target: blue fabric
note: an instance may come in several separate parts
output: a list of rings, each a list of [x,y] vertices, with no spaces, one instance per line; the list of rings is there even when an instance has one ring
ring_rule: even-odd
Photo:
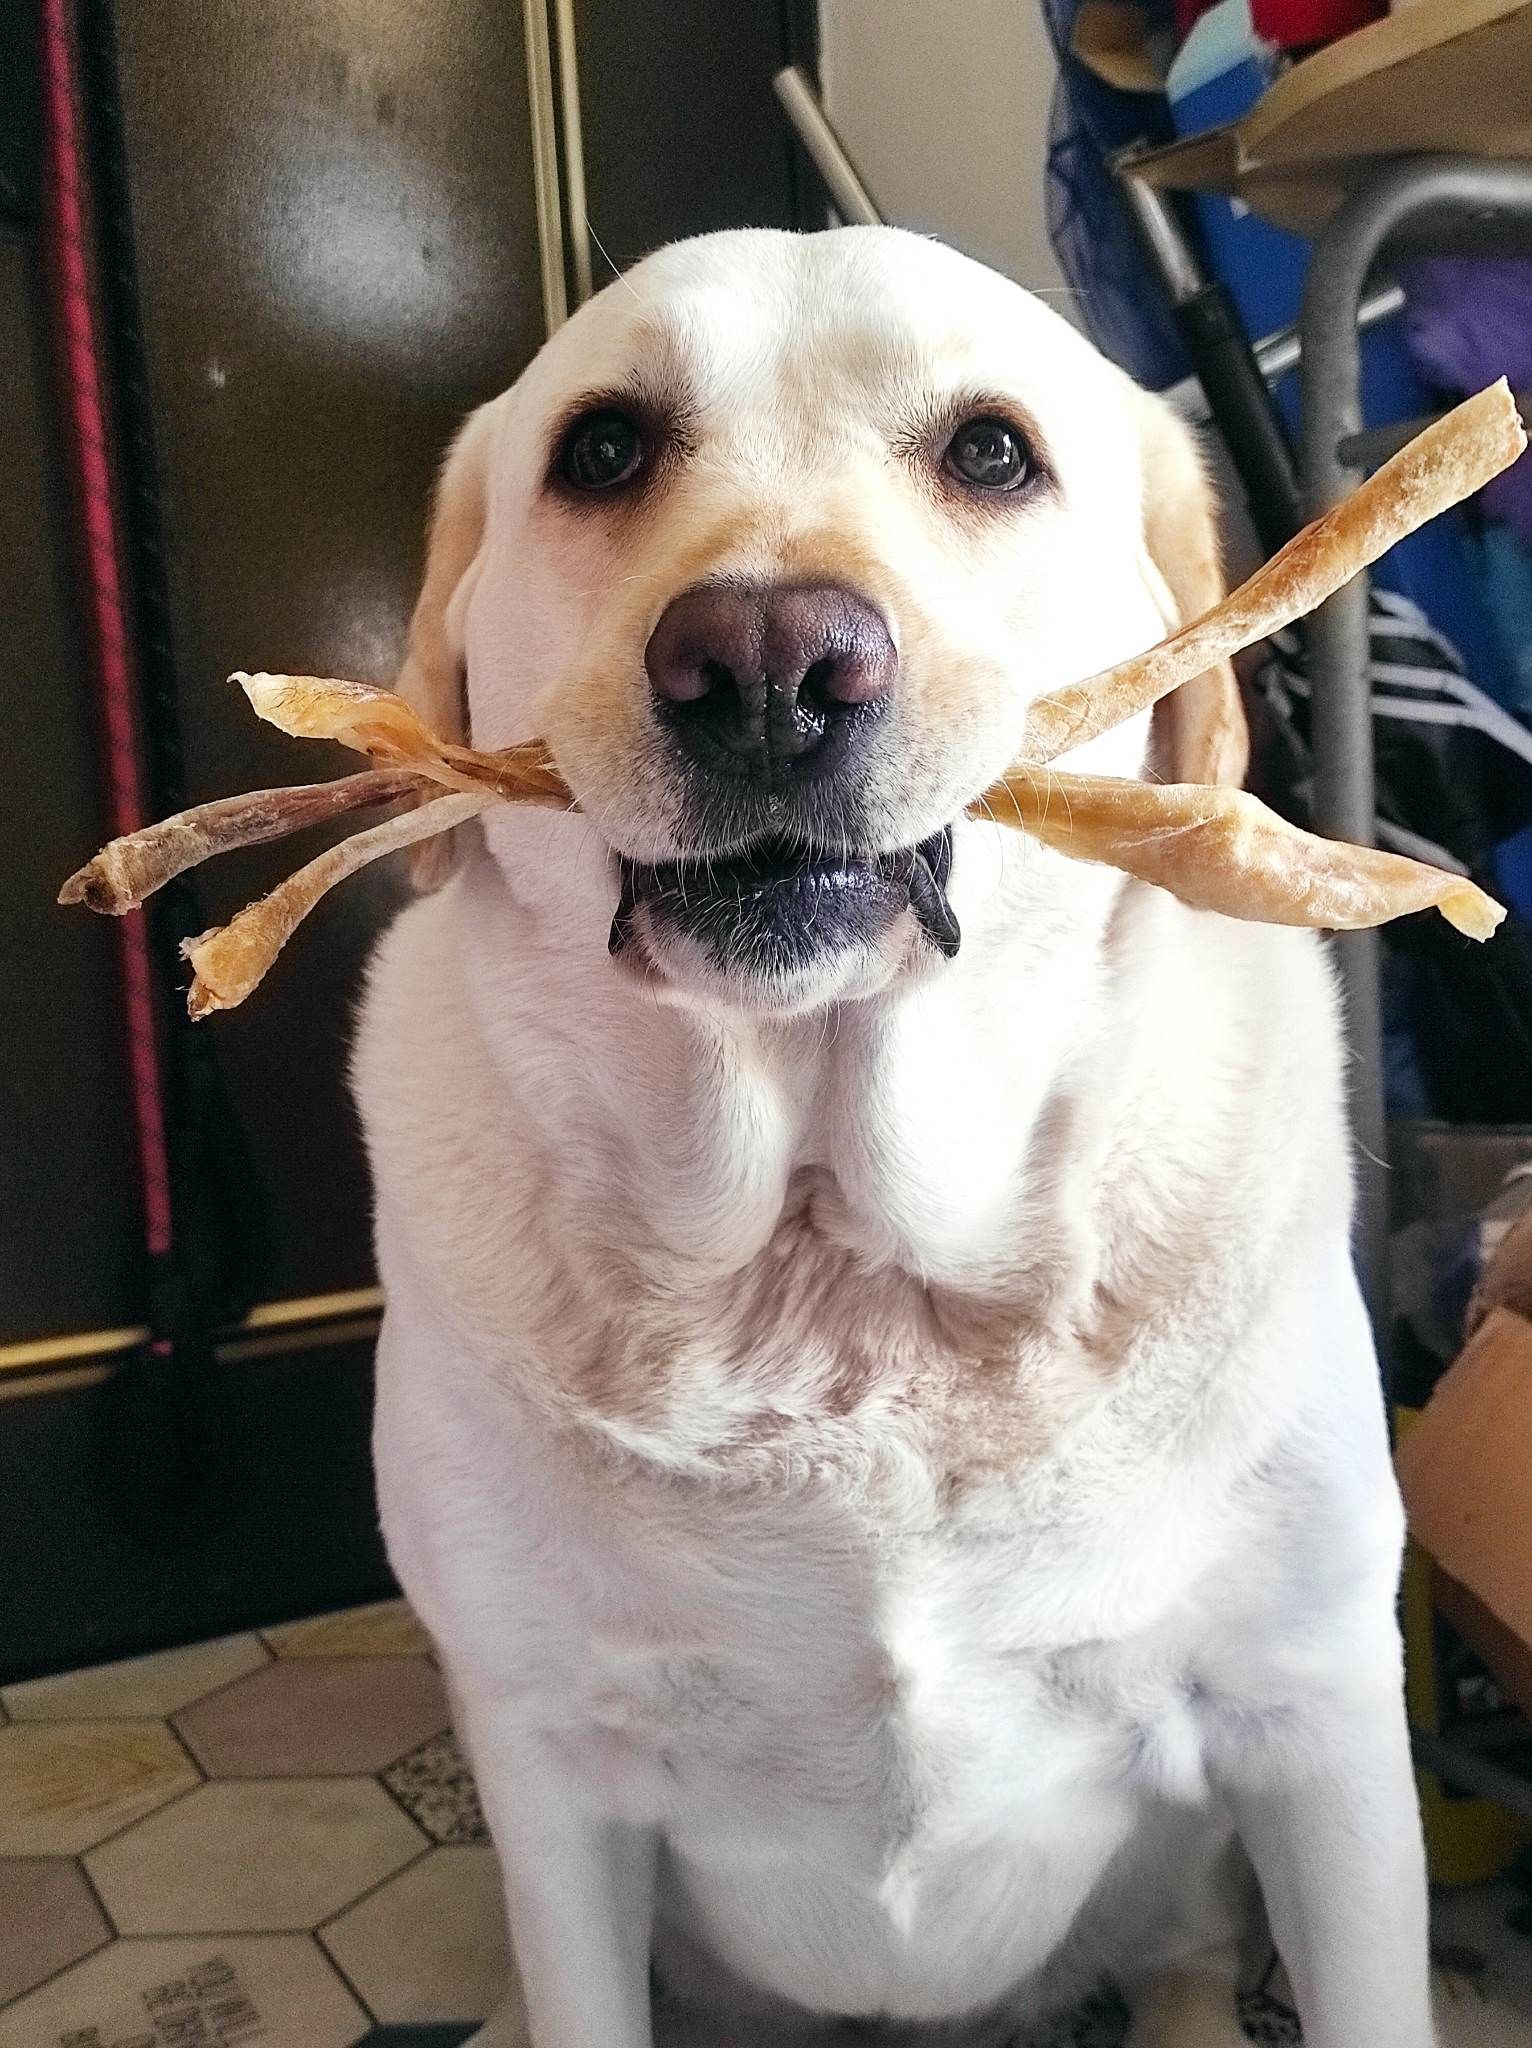
[[[1098,79],[1071,54],[1070,39],[1081,0],[1042,0],[1044,19],[1058,59],[1059,77],[1053,100],[1047,170],[1047,214],[1050,240],[1066,278],[1079,294],[1079,313],[1092,339],[1106,353],[1151,389],[1162,389],[1189,374],[1189,365],[1110,170],[1108,159],[1115,150],[1140,140],[1156,143],[1172,139],[1169,113],[1162,95],[1118,92]],[[1150,30],[1171,26],[1170,0],[1150,0]]]

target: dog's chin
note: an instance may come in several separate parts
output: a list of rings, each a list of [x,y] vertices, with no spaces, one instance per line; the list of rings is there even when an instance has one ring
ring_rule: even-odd
[[[663,984],[676,995],[789,1014],[875,992],[911,965],[953,957],[960,946],[960,932],[947,895],[952,853],[951,831],[945,828],[918,845],[879,855],[846,850],[830,854],[782,838],[757,841],[741,854],[652,865],[618,857],[620,897],[609,940],[611,954],[623,965]]]

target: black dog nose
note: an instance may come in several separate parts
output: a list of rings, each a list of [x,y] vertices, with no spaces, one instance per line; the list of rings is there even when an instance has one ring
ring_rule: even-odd
[[[788,586],[716,583],[695,587],[673,600],[659,620],[646,649],[646,666],[661,714],[687,752],[707,765],[759,781],[816,755],[815,768],[838,766],[854,734],[867,726],[892,688],[899,662],[887,625],[877,608],[853,591],[832,585]]]

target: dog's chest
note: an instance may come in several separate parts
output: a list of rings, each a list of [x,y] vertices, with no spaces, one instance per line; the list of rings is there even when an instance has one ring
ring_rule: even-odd
[[[1180,1644],[1150,1634],[1133,1645],[1039,1648],[1022,1552],[939,1528],[879,1546],[859,1544],[811,1499],[712,1531],[705,1552],[674,1525],[656,1528],[643,1590],[629,1577],[615,1604],[571,1627],[545,1702],[562,1757],[603,1808],[659,1830],[669,1874],[665,1915],[746,1974],[791,1996],[816,1951],[815,1916],[831,1916],[866,1969],[868,2003],[900,2010],[905,1972],[965,1997],[964,1972],[992,1973],[996,1992],[1042,1965],[1153,1797],[1202,1798],[1200,1740]]]
[[[834,1494],[810,1490],[713,1512],[706,1532],[667,1511],[637,1543],[625,1533],[626,1565],[593,1556],[587,1584],[603,1589],[554,1631],[549,1687],[563,1731],[559,1739],[634,1817],[657,1818],[682,1857],[826,1856],[877,1884],[992,1832],[1037,1844],[1079,1827],[1083,1788],[1095,1785],[1113,1811],[1151,1779],[1175,1793],[1194,1791],[1200,1765],[1178,1648],[1149,1628],[1128,1644],[1057,1646],[1032,1579],[1027,1543],[937,1522],[915,1533],[869,1532]],[[1050,1575],[1045,1607],[1056,1612],[1060,1588]]]

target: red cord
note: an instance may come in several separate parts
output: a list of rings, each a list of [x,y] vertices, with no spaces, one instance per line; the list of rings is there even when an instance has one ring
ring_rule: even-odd
[[[72,460],[82,528],[96,691],[104,739],[111,832],[120,836],[146,823],[138,712],[118,551],[119,522],[107,452],[100,337],[88,284],[83,145],[74,52],[65,0],[43,0],[42,23],[47,211]],[[154,994],[153,962],[146,920],[140,909],[117,919],[129,1073],[147,1248],[151,1255],[168,1253],[173,1238],[163,1065]]]

